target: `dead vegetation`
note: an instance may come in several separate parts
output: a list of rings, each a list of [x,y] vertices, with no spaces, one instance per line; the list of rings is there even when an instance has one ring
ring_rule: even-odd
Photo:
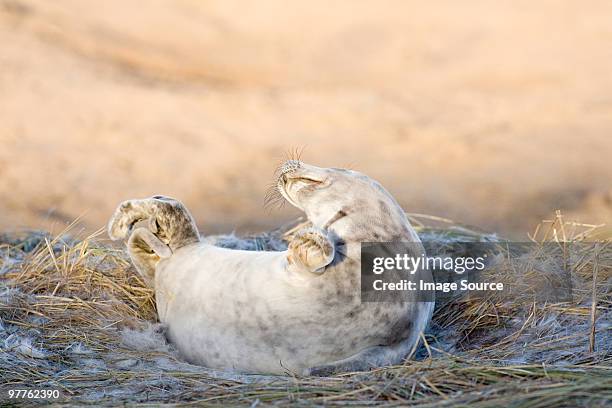
[[[34,232],[0,237],[0,392],[4,401],[10,388],[58,388],[63,392],[60,402],[105,404],[138,403],[281,405],[395,405],[444,406],[448,405],[541,407],[548,406],[604,406],[612,400],[612,350],[610,333],[612,248],[606,228],[565,222],[558,213],[554,220],[543,222],[532,237],[534,242],[582,243],[573,276],[573,302],[540,303],[528,291],[512,299],[454,297],[438,304],[432,327],[415,357],[402,366],[387,367],[364,373],[352,373],[325,378],[281,377],[233,375],[183,363],[172,348],[166,344],[156,320],[153,293],[135,273],[123,251],[108,245],[98,234],[80,240]],[[413,216],[413,221],[422,237],[442,242],[494,240],[498,237],[431,217]],[[293,230],[284,229],[253,237],[212,236],[217,245],[255,250],[284,248],[283,238]],[[529,278],[535,268],[521,270],[496,268],[490,272],[507,282]]]

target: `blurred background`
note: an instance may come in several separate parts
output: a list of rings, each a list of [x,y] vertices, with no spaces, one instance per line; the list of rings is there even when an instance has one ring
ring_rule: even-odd
[[[520,237],[558,208],[579,222],[600,223],[612,220],[612,7],[611,1],[418,1],[260,0],[254,1],[152,0],[146,1],[0,0],[0,229],[58,228],[80,216],[83,226],[93,230],[103,226],[120,200],[161,193],[181,199],[191,209],[204,232],[259,231],[292,219],[299,213],[289,208],[267,212],[263,207],[264,192],[279,161],[293,148],[304,148],[303,160],[316,165],[353,168],[380,180],[408,212],[433,214]]]

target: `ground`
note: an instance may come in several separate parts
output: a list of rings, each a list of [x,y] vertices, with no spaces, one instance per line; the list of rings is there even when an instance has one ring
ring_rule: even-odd
[[[12,389],[60,389],[62,405],[94,403],[98,406],[175,404],[181,405],[302,406],[366,406],[575,407],[609,406],[612,396],[610,323],[612,312],[612,242],[590,242],[597,230],[556,220],[542,224],[529,256],[521,261],[504,255],[496,267],[487,269],[487,275],[521,290],[510,298],[491,293],[483,298],[454,293],[445,298],[437,295],[434,317],[415,356],[401,365],[326,377],[245,375],[208,369],[185,363],[163,336],[163,328],[157,325],[153,294],[134,271],[124,251],[111,248],[93,237],[53,236],[39,232],[16,235],[0,234],[0,406]],[[541,255],[546,244],[561,252],[565,246],[543,241],[564,234],[576,251],[572,261],[572,300],[543,301],[539,283],[553,283],[561,270]],[[497,237],[447,223],[443,228],[420,225],[416,229],[423,239],[434,240],[444,246],[456,242],[498,242],[502,251],[508,246]],[[209,237],[211,243],[226,247],[253,250],[282,250],[293,230],[275,231],[263,235],[247,237],[227,236]]]
[[[265,212],[261,202],[275,166],[290,148],[304,148],[303,158],[314,164],[358,169],[380,180],[409,212],[435,214],[518,237],[558,207],[583,222],[598,223],[612,219],[612,141],[612,3],[604,1],[449,2],[430,4],[413,1],[311,1],[205,2],[191,0],[132,2],[109,0],[105,2],[0,0],[0,230],[21,228],[58,229],[78,217],[89,231],[104,225],[118,201],[159,193],[179,197],[192,211],[205,233],[266,229],[296,216],[292,210]]]

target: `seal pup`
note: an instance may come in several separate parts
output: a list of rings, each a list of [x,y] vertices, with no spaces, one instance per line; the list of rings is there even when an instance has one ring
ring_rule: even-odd
[[[183,204],[174,199],[161,196],[123,202],[118,207],[108,225],[109,236],[114,240],[127,238],[128,252],[136,268],[154,288],[159,319],[167,328],[167,336],[187,361],[212,368],[248,373],[326,375],[336,372],[366,370],[375,367],[400,363],[416,346],[431,317],[434,302],[361,303],[360,298],[360,242],[411,241],[417,256],[423,251],[419,238],[396,201],[380,184],[367,176],[351,170],[315,167],[296,160],[289,160],[277,169],[276,189],[285,200],[304,212],[312,225],[297,232],[290,241],[287,250],[281,252],[237,250],[222,248],[202,242],[193,218]]]

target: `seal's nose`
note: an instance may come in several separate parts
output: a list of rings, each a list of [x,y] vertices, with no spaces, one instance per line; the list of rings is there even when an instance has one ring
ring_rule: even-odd
[[[295,171],[299,169],[302,165],[300,161],[296,160],[289,160],[284,163],[281,166],[279,170],[280,175],[283,177],[287,174]]]

